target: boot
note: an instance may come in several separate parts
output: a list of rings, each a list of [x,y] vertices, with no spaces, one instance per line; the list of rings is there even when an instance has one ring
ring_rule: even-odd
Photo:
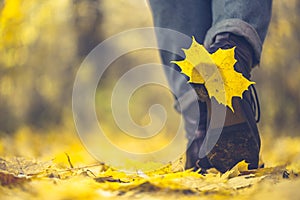
[[[251,85],[249,89],[243,93],[243,99],[235,97],[233,99],[234,114],[229,108],[226,112],[225,127],[219,127],[207,130],[206,129],[207,125],[204,126],[204,120],[199,123],[199,129],[195,132],[197,136],[195,140],[191,142],[190,148],[187,151],[187,167],[196,169],[201,168],[205,170],[209,168],[214,167],[218,170],[223,173],[229,170],[239,162],[243,160],[249,163],[248,168],[250,169],[254,169],[258,168],[260,145],[260,137],[256,123],[259,121],[259,105],[255,87]],[[227,49],[236,46],[235,51],[235,55],[237,62],[234,67],[236,71],[242,73],[245,78],[250,79],[250,74],[254,62],[253,59],[254,55],[251,45],[242,37],[227,33],[223,33],[216,36],[215,42],[207,49],[211,53],[215,52],[218,48]],[[208,143],[203,144],[206,133],[209,136],[222,132],[217,142],[209,153],[203,158],[199,158],[199,150],[202,145],[208,145]],[[207,108],[205,113],[202,107],[203,112],[200,111],[200,118],[206,119],[206,123],[209,123],[210,115],[210,109],[211,101],[207,96],[205,103]],[[201,92],[196,93],[201,94],[200,99],[203,98],[203,88]],[[196,86],[195,89],[199,91],[200,86]],[[200,129],[203,132],[198,137]],[[258,119],[254,118],[258,113]],[[205,131],[204,131],[201,127],[205,127]],[[209,117],[202,117],[205,115]],[[196,156],[198,159],[196,162]],[[197,156],[195,155],[198,152]]]

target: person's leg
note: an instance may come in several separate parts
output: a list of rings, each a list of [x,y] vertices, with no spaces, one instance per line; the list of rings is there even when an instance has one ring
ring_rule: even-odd
[[[240,0],[242,1],[228,0],[221,1],[217,0],[212,0],[213,21],[213,25],[206,35],[205,44],[206,48],[211,52],[215,52],[219,48],[226,49],[236,46],[235,55],[237,62],[235,66],[236,71],[240,72],[249,80],[252,67],[259,63],[263,42],[265,38],[271,15],[271,10],[272,0],[261,1],[257,0]],[[207,135],[214,134],[222,128],[221,135],[217,143],[207,157],[210,163],[219,170],[224,172],[232,167],[239,161],[244,160],[250,163],[249,168],[257,168],[260,146],[260,140],[255,118],[254,105],[255,95],[252,95],[250,91],[246,91],[243,95],[243,99],[235,98],[233,102],[235,113],[228,109],[226,114],[225,127],[213,127],[216,129],[208,130]]]
[[[190,41],[177,41],[176,35],[168,35],[157,33],[158,46],[171,46],[174,51],[172,52],[160,51],[161,57],[163,64],[167,65],[179,72],[180,72],[179,67],[175,64],[170,64],[171,61],[179,60],[183,58],[173,52],[181,51],[182,48],[187,48],[190,46],[192,39],[192,35],[199,43],[203,43],[207,31],[211,26],[212,22],[211,11],[211,0],[149,0],[152,12],[154,25],[155,27],[159,27],[171,29],[177,31],[186,35],[190,37]],[[187,79],[182,75],[179,80],[177,73],[170,70],[166,72],[166,76],[169,82],[171,88],[175,93],[175,98],[180,98],[184,96],[191,87],[187,87]]]
[[[175,64],[169,63],[172,61],[184,59],[174,52],[181,51],[182,48],[188,48],[192,41],[192,36],[194,36],[199,43],[203,43],[206,34],[212,23],[211,8],[211,0],[149,0],[153,16],[154,26],[171,29],[182,33],[186,35],[190,38],[188,41],[179,41],[171,35],[165,35],[158,32],[157,33],[158,46],[170,46],[175,51],[172,52],[160,51],[161,58],[164,65],[166,65],[175,70],[164,70],[169,83],[170,87],[174,93],[175,99],[175,108],[182,113],[185,123],[185,128],[190,147],[187,151],[187,155],[186,168],[195,167],[200,147],[206,131],[206,120],[207,112],[205,103],[194,99],[189,94],[190,90],[193,90],[187,82],[187,78],[183,75],[179,73],[180,71],[179,67]],[[184,102],[185,103],[179,106],[180,102]]]
[[[262,1],[258,0],[242,0],[238,1],[234,0],[225,0],[221,1],[217,0],[212,0],[213,22],[212,26],[208,32],[205,39],[205,46],[209,48],[215,41],[217,35],[221,33],[228,32],[238,36],[242,36],[251,46],[254,52],[253,65],[254,66],[259,63],[262,49],[262,45],[266,36],[271,17],[272,7],[272,0],[266,0]]]

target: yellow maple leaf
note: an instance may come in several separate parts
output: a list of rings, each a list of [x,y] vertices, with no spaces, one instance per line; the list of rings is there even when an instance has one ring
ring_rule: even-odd
[[[234,48],[224,50],[219,48],[215,53],[211,54],[207,52],[203,45],[199,44],[193,36],[191,47],[187,49],[183,49],[186,57],[184,60],[178,61],[171,61],[176,64],[181,68],[182,72],[190,78],[189,81],[191,83],[202,84],[206,87],[208,94],[210,98],[214,97],[217,101],[219,103],[229,107],[233,112],[232,99],[234,97],[238,97],[242,98],[243,91],[246,91],[251,84],[255,84],[255,82],[250,81],[241,74],[234,69],[234,65],[236,61],[234,57]]]

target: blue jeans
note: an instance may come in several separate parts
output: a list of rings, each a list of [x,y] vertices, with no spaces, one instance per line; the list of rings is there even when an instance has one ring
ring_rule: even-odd
[[[152,11],[154,24],[157,27],[168,28],[183,33],[190,37],[194,36],[197,41],[208,47],[213,43],[216,36],[221,33],[228,32],[239,36],[243,36],[250,44],[253,48],[255,59],[254,57],[255,64],[259,63],[262,49],[262,45],[266,35],[271,16],[272,0],[149,0]],[[182,76],[178,78],[178,74],[172,70],[165,70],[166,76],[168,80],[175,97],[175,107],[178,111],[182,111],[186,108],[179,108],[179,104],[178,100],[189,102],[184,105],[188,105],[194,101],[188,94],[192,87],[188,87],[186,77]],[[157,33],[158,45],[173,45],[174,49],[188,48],[191,44],[191,40],[184,44],[180,43],[172,42],[172,35],[167,35]],[[181,70],[175,64],[171,64],[170,61],[175,60],[182,60],[181,56],[165,51],[160,51],[161,57],[163,64],[168,66],[178,71]]]

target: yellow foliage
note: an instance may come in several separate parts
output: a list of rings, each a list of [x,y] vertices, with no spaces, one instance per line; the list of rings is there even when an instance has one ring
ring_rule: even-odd
[[[0,13],[0,52],[1,56],[0,63],[2,62],[5,67],[21,66],[25,63],[30,55],[29,47],[34,44],[37,40],[41,40],[45,44],[54,43],[55,35],[58,30],[58,26],[63,24],[63,20],[68,20],[70,5],[70,0],[46,0],[42,2],[35,0],[28,0],[24,1],[20,0],[5,0],[4,5]],[[62,17],[63,14],[66,15]]]
[[[300,139],[284,137],[263,140],[263,152],[266,169],[247,170],[245,162],[238,163],[232,170],[222,174],[213,169],[208,170],[208,174],[202,175],[190,170],[184,171],[173,170],[174,166],[170,164],[156,171],[146,172],[139,170],[134,173],[128,173],[111,168],[103,163],[99,163],[85,150],[73,129],[69,127],[54,128],[50,131],[37,131],[24,126],[12,136],[1,135],[0,146],[0,177],[1,182],[0,191],[0,199],[170,199],[294,199],[298,199],[300,183],[299,177],[300,169]],[[72,5],[70,0],[5,0],[0,15],[0,64],[6,67],[20,66],[28,59],[45,59],[45,53],[59,52],[53,56],[62,55],[62,61],[72,58],[74,39],[71,34],[64,35],[72,24],[68,17],[73,15],[69,12]],[[226,81],[231,82],[238,81],[242,77],[231,69],[234,63],[233,54],[234,50],[222,51],[209,55],[202,46],[194,42],[189,50],[184,50],[190,61],[177,61],[184,65],[183,72],[189,74],[192,82],[203,84],[208,88],[210,95],[222,100],[224,105],[229,105],[231,98],[223,99],[222,95],[214,93],[211,88],[221,88],[220,83],[224,82],[225,91],[231,88],[226,85]],[[290,63],[295,51],[285,51],[284,45],[296,44],[294,40],[278,40],[278,36],[290,36],[293,29],[291,24],[286,24],[289,18],[279,22],[279,26],[284,25],[288,30],[273,27],[274,31],[269,35],[275,39],[268,43],[276,45],[266,49],[263,61],[270,63],[263,67],[271,73],[273,69],[286,69],[277,64],[282,63],[288,67],[294,66],[298,67],[297,63]],[[19,114],[26,105],[25,100],[11,95],[18,93],[12,88],[17,88],[23,92],[21,98],[29,91],[19,85],[26,85],[32,79],[38,80],[38,84],[35,88],[42,91],[49,100],[50,92],[62,86],[54,84],[53,78],[38,77],[34,72],[32,77],[25,76],[15,86],[16,75],[10,76],[3,74],[0,85],[1,97],[10,95],[9,101],[20,99],[22,103],[16,107]],[[105,17],[112,21],[104,21],[106,36],[123,30],[128,27],[115,11],[110,6],[114,6],[117,10],[129,14],[119,4],[112,1],[103,1],[104,11],[108,13]],[[289,70],[294,77],[287,80],[297,93],[297,73],[293,70]],[[30,51],[30,45],[41,39],[44,48],[36,48]],[[122,137],[117,145],[123,145],[129,148],[129,144]],[[265,90],[264,94],[268,96],[270,91],[274,91],[277,98],[279,90]],[[128,165],[138,168],[141,164],[128,161]],[[267,110],[274,113],[274,104],[269,104]],[[143,148],[144,146],[133,143],[130,148]],[[198,62],[196,54],[201,54],[202,67]],[[285,106],[282,108],[293,113],[295,109]],[[130,15],[131,20],[140,20],[136,15]],[[239,91],[229,91],[233,93],[242,93],[242,89],[235,86]],[[149,167],[157,168],[157,163],[149,163]],[[295,7],[295,0],[285,6]],[[60,69],[60,65],[51,65],[55,70]],[[226,63],[223,70],[214,70]],[[37,68],[46,69],[44,65],[37,65]],[[107,130],[113,135],[110,125]],[[160,144],[168,143],[159,139]],[[146,17],[145,13],[141,11],[141,16]],[[290,62],[277,62],[283,59]],[[225,76],[221,81],[219,74]],[[65,44],[56,48],[58,43]],[[141,26],[146,24],[142,19]],[[243,82],[245,87],[250,83]],[[215,78],[220,82],[212,82]],[[117,14],[111,18],[111,13]],[[231,68],[225,71],[225,66]],[[275,6],[277,9],[284,6]],[[70,156],[69,162],[66,153]],[[290,122],[290,119],[284,120]]]
[[[199,84],[204,84],[207,90],[208,94],[210,98],[214,97],[219,103],[229,107],[233,112],[232,101],[232,97],[238,97],[242,98],[243,92],[248,89],[249,86],[255,83],[245,78],[241,73],[235,71],[234,66],[236,62],[234,55],[234,48],[224,50],[219,48],[214,54],[209,54],[203,46],[196,42],[195,38],[193,37],[192,43],[189,49],[183,49],[186,56],[185,60],[179,61],[172,61],[175,63],[182,69],[182,72],[190,78],[189,82]]]
[[[280,194],[280,187],[287,188],[287,185],[300,184],[297,177],[300,170],[299,147],[299,138],[279,138],[275,143],[273,138],[272,146],[264,150],[265,157],[270,158],[265,160],[267,168],[255,170],[248,170],[245,161],[240,162],[231,170],[223,174],[212,169],[203,175],[190,170],[173,171],[174,167],[172,163],[154,171],[144,171],[128,172],[115,169],[96,161],[84,150],[73,129],[64,127],[47,134],[36,132],[28,128],[21,129],[12,137],[2,137],[0,144],[1,148],[0,155],[0,182],[5,186],[0,186],[0,199],[11,199],[15,198],[22,199],[83,199],[116,198],[122,196],[125,200],[139,197],[149,199],[156,195],[158,199],[177,198],[198,199],[200,195],[204,198],[237,198],[250,199],[254,196],[265,196],[268,190],[268,185],[278,184],[276,191]],[[271,165],[277,160],[283,160],[282,155],[289,166]],[[284,182],[283,176],[291,182],[280,184]],[[276,155],[272,155],[276,148]],[[296,190],[287,190],[291,193]],[[14,156],[23,156],[17,158]]]

